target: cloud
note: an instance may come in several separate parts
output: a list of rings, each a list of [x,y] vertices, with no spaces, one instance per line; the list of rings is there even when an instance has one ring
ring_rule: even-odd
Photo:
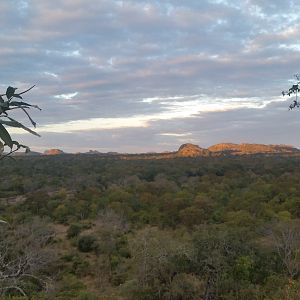
[[[290,86],[288,80],[298,71],[296,63],[299,59],[299,16],[295,13],[300,7],[293,1],[270,1],[252,0],[248,1],[196,0],[181,1],[177,0],[156,1],[132,0],[125,1],[105,0],[64,0],[42,1],[13,0],[0,2],[1,18],[0,80],[3,91],[9,85],[25,88],[33,84],[38,86],[27,95],[28,100],[42,107],[42,112],[33,114],[39,125],[38,129],[53,141],[56,133],[57,140],[69,144],[63,145],[76,152],[76,143],[72,144],[71,133],[82,134],[82,139],[97,132],[105,135],[105,142],[108,148],[117,146],[117,141],[107,133],[120,130],[130,136],[131,148],[142,149],[140,135],[129,135],[130,130],[146,136],[151,133],[151,141],[156,143],[155,149],[170,147],[186,138],[212,140],[212,136],[219,137],[218,130],[209,131],[210,121],[214,113],[223,117],[214,121],[225,134],[227,128],[221,121],[224,117],[237,113],[257,115],[271,105],[286,106],[280,102],[280,91]],[[252,139],[251,132],[247,130],[237,132],[231,139]],[[199,133],[188,130],[199,118],[204,129]],[[267,128],[273,119],[267,118],[261,121],[254,117],[253,122]],[[176,121],[191,134],[184,136],[185,132],[174,131],[175,125]],[[291,120],[287,119],[281,130],[289,130]],[[39,142],[26,136],[29,142],[38,147]],[[244,121],[239,119],[232,126],[237,126]],[[119,147],[128,149],[120,139]],[[150,146],[145,140],[145,150]],[[173,124],[168,131],[166,124]],[[274,144],[278,137],[273,134]]]
[[[207,112],[187,118],[166,119],[162,120],[155,119],[147,121],[147,126],[125,127],[118,126],[99,129],[95,128],[87,131],[75,130],[71,132],[62,132],[60,133],[42,132],[42,138],[21,134],[23,135],[14,134],[14,138],[20,139],[24,143],[35,145],[32,149],[41,151],[46,148],[61,148],[66,151],[73,152],[79,151],[84,152],[90,149],[96,149],[104,152],[113,151],[134,153],[138,152],[161,151],[175,151],[181,144],[189,142],[205,147],[221,142],[280,144],[290,144],[300,147],[299,141],[296,133],[300,123],[297,111],[288,111],[286,106],[281,102],[273,102],[260,109],[256,108],[239,108],[227,111]]]

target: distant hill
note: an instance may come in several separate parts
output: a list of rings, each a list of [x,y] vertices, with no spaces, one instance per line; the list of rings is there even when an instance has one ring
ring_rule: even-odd
[[[292,146],[286,145],[275,145],[253,144],[249,144],[245,143],[241,144],[228,143],[224,143],[213,145],[206,149],[194,144],[187,143],[180,146],[178,150],[173,152],[151,153],[129,154],[120,154],[116,156],[124,160],[130,159],[170,159],[180,157],[208,157],[225,156],[248,155],[283,155],[300,156],[300,150]]]
[[[96,150],[89,150],[89,151],[82,154],[86,154],[91,155],[108,156],[119,155],[119,153],[117,152],[105,152],[107,153],[100,152]]]
[[[266,155],[271,154],[300,155],[300,150],[292,146],[288,145],[276,145],[254,144],[244,143],[240,144],[228,143],[222,143],[210,146],[208,149],[202,148],[197,145],[187,143],[180,146],[176,154],[177,157],[192,157],[215,156],[242,155],[247,155],[262,154]]]
[[[28,151],[30,152],[16,152],[11,155],[13,156],[38,156],[42,155],[41,153],[33,151]]]
[[[274,145],[256,144],[252,144],[244,143],[240,144],[228,143],[222,143],[211,146],[207,149],[212,153],[217,154],[217,153],[222,154],[243,155],[252,154],[277,154],[288,153],[292,154],[300,152],[300,150],[292,146],[286,145]]]
[[[58,155],[65,154],[62,150],[58,149],[48,149],[50,150],[45,150],[44,153],[44,155]]]
[[[97,155],[101,155],[102,153],[96,150],[89,150],[89,151],[84,153],[84,154]]]
[[[84,153],[75,153],[78,155],[91,155],[105,157],[113,157],[123,159],[167,159],[179,157],[194,157],[225,156],[248,155],[283,155],[300,156],[300,150],[290,145],[274,145],[242,143],[241,144],[229,143],[221,143],[213,145],[207,148],[203,148],[195,144],[190,143],[186,143],[181,145],[177,151],[171,152],[167,151],[159,153],[153,152],[132,154],[113,152],[108,152],[104,153],[96,150],[91,150]],[[49,149],[41,153],[30,151],[29,153],[21,152],[16,152],[14,156],[27,156],[50,155],[59,155],[66,154],[65,152],[59,149]]]

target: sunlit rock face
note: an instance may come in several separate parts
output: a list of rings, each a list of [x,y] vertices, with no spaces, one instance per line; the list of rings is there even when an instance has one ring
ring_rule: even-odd
[[[298,153],[299,149],[292,147],[294,146],[284,145],[275,145],[253,144],[249,144],[245,143],[241,144],[225,143],[221,143],[212,146],[208,148],[209,151],[213,153],[227,153],[239,155],[248,154],[260,154],[260,153],[264,154],[273,153],[271,154],[282,153]]]
[[[57,155],[64,154],[64,152],[62,150],[58,149],[48,149],[50,150],[45,150],[44,153],[44,155]]]
[[[210,152],[206,149],[202,148],[197,145],[196,145],[188,143],[186,144],[181,145],[177,152],[177,156],[182,157],[188,157],[205,156],[209,156],[210,154]]]
[[[295,154],[299,155],[300,150],[292,146],[286,145],[275,145],[253,144],[249,144],[245,143],[241,144],[227,143],[222,143],[210,146],[208,149],[202,148],[197,145],[188,143],[180,146],[180,147],[176,153],[176,157],[192,157],[207,156],[240,155],[263,154]]]

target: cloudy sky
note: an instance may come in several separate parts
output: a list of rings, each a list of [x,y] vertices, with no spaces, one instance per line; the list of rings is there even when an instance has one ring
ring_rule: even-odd
[[[292,100],[281,97],[281,91],[290,87],[293,82],[293,74],[300,72],[299,60],[300,56],[300,5],[298,1],[275,0],[123,0],[0,0],[0,69],[0,87],[3,93],[9,84],[22,90],[36,83],[36,87],[26,95],[26,100],[42,107],[43,111],[32,111],[32,116],[38,123],[37,131],[41,134],[41,138],[13,131],[13,138],[31,146],[33,150],[42,151],[48,148],[59,148],[69,152],[86,151],[94,148],[100,151],[139,152],[175,150],[183,143],[190,142],[204,147],[221,142],[241,142],[275,144],[290,144],[300,147],[298,128],[300,124],[300,110],[288,111],[288,106]],[[17,114],[18,118],[28,125],[25,115]]]

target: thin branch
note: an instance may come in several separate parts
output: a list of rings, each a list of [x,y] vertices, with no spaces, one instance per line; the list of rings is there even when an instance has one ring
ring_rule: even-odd
[[[19,291],[24,297],[28,298],[28,297],[24,290],[21,288],[17,286],[7,286],[9,287],[1,288],[0,289],[4,290],[4,293],[9,290],[10,290],[14,289]]]
[[[19,150],[19,148],[14,149],[16,150],[12,150],[8,153],[4,155],[0,156],[0,160],[4,159],[4,158],[9,156],[13,153]]]

